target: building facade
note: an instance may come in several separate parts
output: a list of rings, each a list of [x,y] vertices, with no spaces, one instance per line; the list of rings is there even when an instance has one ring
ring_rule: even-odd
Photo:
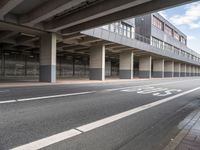
[[[187,47],[187,36],[180,31],[169,22],[157,13],[151,14],[117,22],[81,32],[63,36],[56,35],[55,46],[55,52],[56,56],[54,66],[55,66],[53,78],[66,78],[88,78],[96,80],[103,80],[107,77],[118,77],[122,79],[131,79],[134,77],[148,78],[153,77],[171,77],[200,76],[200,55]],[[29,35],[21,33],[16,33],[5,39],[7,40],[0,40],[0,47],[1,51],[0,58],[0,73],[1,79],[13,78],[15,79],[26,78],[43,80],[40,74],[42,70],[46,76],[48,71],[47,66],[46,55],[52,55],[48,52],[44,52],[44,57],[40,49],[52,49],[47,47],[42,48],[42,41],[43,37]],[[19,41],[24,38],[25,40],[21,42],[23,45],[18,44],[10,45],[13,39]],[[34,41],[34,47],[30,47],[30,40]],[[52,37],[44,38],[45,40],[49,38],[52,40]],[[46,81],[52,81],[52,78]],[[44,64],[41,68],[41,63]],[[41,44],[37,44],[39,41]]]

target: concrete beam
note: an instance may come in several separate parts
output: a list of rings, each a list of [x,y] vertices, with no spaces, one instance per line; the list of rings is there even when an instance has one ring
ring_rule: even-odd
[[[192,2],[192,0],[175,0],[177,1],[171,0],[166,1],[156,0],[152,0],[154,1],[147,2],[143,4],[141,4],[137,6],[131,7],[127,9],[123,10],[107,15],[102,16],[92,20],[75,25],[71,27],[66,28],[62,30],[61,31],[62,34],[65,34],[73,32],[77,32],[85,30],[99,26],[104,24],[108,24],[114,22],[128,18],[134,17],[140,15],[148,13],[155,12],[164,8],[166,9],[175,6],[187,3]]]
[[[114,44],[106,46],[106,49],[110,49],[121,48],[128,47],[126,46],[117,44]]]
[[[9,38],[17,34],[17,32],[9,31],[3,30],[5,31],[1,31],[0,34],[0,42],[1,42],[7,39],[8,38]]]
[[[8,29],[14,32],[23,33],[29,34],[36,35],[40,36],[42,34],[47,33],[47,32],[31,28],[23,26],[21,26],[14,24],[8,23],[1,21],[0,22],[0,29],[3,30],[8,30]]]
[[[24,1],[25,0],[1,0],[0,3],[0,19],[3,19],[5,15],[11,11],[11,10]]]
[[[19,43],[25,43],[33,41],[39,40],[39,37],[34,37],[24,36],[20,36],[16,38],[16,42]]]
[[[74,26],[75,25],[89,21],[107,15],[135,6],[145,3],[152,0],[116,0],[107,0],[100,2],[84,9],[82,9],[76,12],[57,19],[53,19],[53,20],[46,23],[44,25],[47,30],[54,31],[62,30],[62,29]]]
[[[78,42],[80,44],[87,44],[96,42],[101,41],[102,41],[102,39],[91,37],[83,37],[81,41],[80,39]]]
[[[29,13],[21,17],[20,18],[20,22],[21,24],[25,24],[31,26],[43,21],[52,17],[65,11],[66,10],[70,9],[78,5],[87,1],[88,0],[51,0],[49,1],[48,1],[42,5],[35,9]]]
[[[68,35],[63,36],[63,38],[65,41],[68,40],[72,40],[80,38],[87,36],[86,35],[78,33],[74,33],[76,34]]]

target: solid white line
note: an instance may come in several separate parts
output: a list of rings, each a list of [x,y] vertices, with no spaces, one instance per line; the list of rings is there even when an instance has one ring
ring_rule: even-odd
[[[56,95],[48,96],[36,97],[32,98],[28,98],[20,99],[12,100],[0,101],[0,104],[14,103],[18,102],[31,101],[38,100],[47,99],[54,98],[65,97],[72,96],[81,95],[94,93],[97,91],[89,91],[87,92],[74,93],[64,94]]]
[[[45,96],[40,97],[28,98],[22,99],[18,99],[16,100],[20,102],[24,101],[28,101],[39,100],[43,99],[56,98],[63,97],[72,96],[81,95],[94,93],[97,91],[91,91],[87,92],[83,92],[77,93],[61,94],[59,95]]]
[[[15,100],[8,100],[4,101],[0,101],[0,105],[1,104],[14,103],[18,101]]]
[[[60,133],[56,134],[46,138],[36,141],[20,146],[12,149],[13,150],[37,150],[45,147],[52,144],[59,142],[64,140],[78,135],[82,133],[81,132],[77,130],[73,129]]]
[[[105,125],[113,122],[123,118],[134,114],[139,112],[150,108],[161,104],[172,100],[179,97],[190,93],[200,89],[200,87],[187,91],[181,93],[164,99],[141,106],[124,112],[118,114],[102,119],[95,122],[84,125],[77,128],[79,130],[83,132],[86,132],[94,129]]]
[[[194,89],[180,93],[176,95],[163,99],[141,106],[112,116],[96,121],[67,131],[53,135],[49,137],[44,138],[30,143],[17,147],[11,150],[37,150],[48,146],[55,143],[65,140],[70,138],[81,134],[85,132],[90,131],[97,128],[113,122],[129,116],[137,113],[150,108],[161,104],[172,100],[179,97],[190,93],[200,89],[200,87]]]
[[[0,102],[0,104],[14,103],[19,102],[28,101],[39,100],[44,99],[55,98],[64,97],[71,96],[80,95],[94,93],[98,91],[89,91],[87,92],[74,93],[66,94],[56,95],[46,96],[38,97],[28,98],[13,100],[8,100]],[[191,81],[190,80],[180,80],[182,81],[169,82],[163,83],[151,84],[143,85],[133,86],[118,88],[110,89],[106,89],[102,91],[110,92],[118,90],[122,90],[132,88],[142,87],[149,86],[165,85],[169,84],[178,83],[187,81]],[[200,80],[200,79],[196,79],[192,80],[192,81],[196,80]]]

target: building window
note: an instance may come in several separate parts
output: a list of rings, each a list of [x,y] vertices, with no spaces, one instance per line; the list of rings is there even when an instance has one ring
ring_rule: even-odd
[[[123,35],[129,38],[133,37],[132,36],[131,33],[132,35],[132,26],[129,25],[123,22],[122,21],[121,25],[122,23]]]
[[[175,30],[174,32],[174,38],[177,40],[179,40],[179,35]]]
[[[173,31],[172,28],[171,28],[167,25],[165,25],[165,32],[171,36],[172,36]]]
[[[180,49],[176,47],[174,47],[174,53],[179,55],[179,53]]]
[[[163,30],[163,27],[164,23],[154,16],[153,17],[152,24],[156,27],[160,29],[161,30]]]
[[[152,46],[162,49],[163,49],[163,41],[160,40],[154,37],[152,37]]]
[[[181,43],[185,44],[186,46],[186,39],[185,38],[181,36],[180,39]]]
[[[173,46],[167,43],[165,43],[164,49],[167,50],[173,51],[171,50],[173,50]]]

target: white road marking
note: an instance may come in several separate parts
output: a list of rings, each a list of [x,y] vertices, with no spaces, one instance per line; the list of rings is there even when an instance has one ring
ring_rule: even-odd
[[[148,86],[147,88],[146,86],[143,88],[136,89],[134,88],[130,88],[122,90],[120,91],[125,92],[135,92],[139,94],[152,94],[154,96],[167,96],[171,95],[176,92],[180,92],[183,90],[179,89],[175,89],[163,88]]]
[[[119,90],[123,90],[131,88],[143,87],[147,86],[151,86],[166,85],[176,83],[187,82],[185,81],[189,81],[191,80],[180,80],[182,81],[169,82],[163,83],[159,83],[151,84],[143,85],[131,86],[119,88],[106,89],[103,91],[110,92]],[[192,80],[192,81],[199,80],[200,80],[200,79],[196,79]]]
[[[0,105],[1,104],[14,103],[18,101],[15,100],[8,100],[4,101],[0,101]]]
[[[48,96],[36,97],[32,98],[18,99],[16,100],[20,102],[25,101],[42,100],[41,99],[57,98],[62,97],[72,96],[81,95],[94,93],[97,91],[90,91],[86,92],[74,93],[64,94],[56,95]]]
[[[81,95],[94,93],[97,91],[90,91],[86,92],[75,93],[63,94],[58,95],[46,96],[38,97],[30,98],[20,99],[12,100],[0,101],[0,104],[13,103],[19,102],[30,101],[38,100],[47,99],[54,98],[65,97],[72,96]]]
[[[72,93],[66,94],[56,95],[46,96],[38,97],[28,98],[20,99],[12,100],[0,101],[0,104],[13,103],[25,101],[29,101],[38,100],[44,99],[55,98],[64,97],[71,96],[80,95],[94,93],[98,91],[86,91],[88,92]],[[125,89],[123,90],[130,88],[142,87],[149,86],[165,85],[169,84],[178,83],[187,81],[191,81],[190,80],[180,80],[182,81],[169,82],[163,83],[153,84],[141,85],[135,86],[125,87],[119,88],[109,89],[101,90],[103,91],[110,92],[118,90],[122,90]],[[196,80],[200,80],[200,79],[196,79],[192,80],[192,81]]]
[[[82,133],[81,132],[77,130],[73,129],[60,133],[56,134],[49,137],[38,140],[24,145],[11,149],[13,150],[37,150],[43,148],[47,146],[64,140],[78,135]]]
[[[85,132],[89,131],[102,126],[107,124],[118,120],[128,116],[132,115],[136,113],[144,110],[161,104],[172,100],[179,97],[190,93],[200,89],[200,87],[187,91],[183,92],[173,96],[163,99],[159,100],[155,102],[150,103],[136,108],[123,112],[116,115],[111,116],[100,120],[92,123],[87,124],[77,128],[79,130]]]
[[[92,130],[108,124],[116,121],[129,116],[145,110],[161,104],[167,102],[171,101],[176,98],[180,97],[187,94],[191,93],[200,89],[200,87],[198,87],[191,90],[186,91],[170,97],[166,98],[141,106],[132,109],[115,115],[107,117],[103,119],[78,127],[74,129],[68,130],[67,131],[56,134],[49,137],[44,138],[27,144],[17,147],[11,150],[37,150],[45,147],[58,142],[68,139],[81,134]]]

